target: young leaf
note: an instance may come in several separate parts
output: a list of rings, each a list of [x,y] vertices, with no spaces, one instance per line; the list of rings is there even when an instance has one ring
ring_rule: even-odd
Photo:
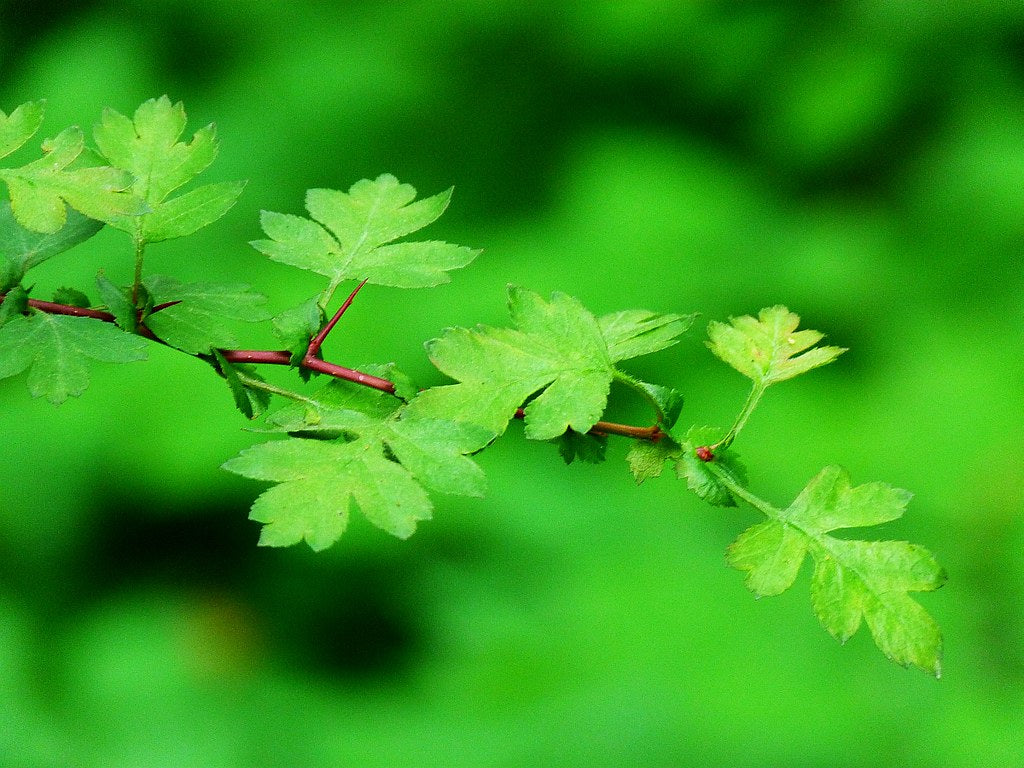
[[[416,189],[390,175],[381,175],[377,179],[357,181],[347,192],[325,189],[308,189],[305,205],[312,219],[266,211],[261,214],[261,225],[270,239],[251,242],[252,246],[273,260],[315,272],[329,278],[328,297],[343,280],[366,280],[371,283],[403,288],[430,287],[450,281],[446,271],[466,266],[480,251],[437,241],[392,243],[397,239],[423,228],[437,219],[447,207],[452,189],[415,202]]]
[[[352,499],[370,522],[402,539],[412,534],[418,521],[431,518],[432,505],[424,487],[444,493],[477,496],[483,495],[486,483],[481,469],[466,456],[480,440],[480,428],[432,419],[406,418],[400,400],[342,382],[332,382],[310,403],[290,405],[270,417],[278,429],[295,434],[319,435],[328,439],[293,438],[255,445],[223,465],[226,470],[251,478],[280,483],[261,494],[253,505],[251,518],[265,524],[259,543],[272,546],[288,546],[304,539],[316,551],[331,545],[345,531]]]
[[[145,341],[138,337],[124,333],[111,324],[96,319],[36,313],[10,318],[0,329],[0,379],[19,374],[28,369],[28,387],[33,397],[44,396],[57,406],[71,396],[80,396],[88,386],[89,376],[85,358],[118,363],[140,360],[146,358]]]
[[[747,586],[758,595],[776,595],[790,588],[807,553],[816,563],[810,586],[813,610],[826,630],[843,643],[866,621],[877,646],[889,658],[903,665],[913,665],[938,676],[941,670],[941,635],[937,624],[907,593],[913,591],[932,591],[945,582],[944,571],[924,548],[901,541],[868,542],[835,538],[828,533],[837,529],[875,525],[901,517],[911,496],[907,491],[876,482],[853,487],[845,469],[833,466],[819,472],[786,510],[769,510],[769,520],[749,528],[728,547],[728,564],[747,572]]]
[[[18,276],[14,283],[19,282],[28,270],[90,238],[102,228],[102,222],[91,219],[73,210],[67,210],[65,224],[55,232],[44,234],[27,229],[18,222],[13,213],[10,201],[0,201],[0,253],[13,263]]]
[[[760,310],[757,320],[749,315],[731,319],[729,324],[710,322],[708,329],[708,345],[714,354],[760,386],[765,386],[794,377],[814,368],[830,363],[846,350],[842,348],[829,346],[813,348],[824,335],[814,330],[797,330],[800,318],[782,305]]]
[[[717,473],[722,473],[738,484],[744,485],[746,481],[746,470],[734,452],[725,446],[719,446],[714,449],[709,462],[698,454],[698,449],[705,448],[716,443],[721,434],[718,429],[711,427],[691,427],[681,445],[681,449],[676,458],[676,473],[679,478],[686,479],[688,488],[710,504],[717,506],[736,506],[736,501]],[[708,466],[712,461],[715,466],[715,470]]]
[[[238,345],[234,333],[222,324],[225,319],[256,322],[268,319],[270,314],[264,309],[265,297],[250,291],[248,286],[239,284],[194,283],[184,284],[167,276],[153,275],[145,279],[144,284],[155,305],[178,302],[154,312],[146,318],[145,325],[165,343],[191,354],[209,353],[212,347],[227,348]]]
[[[53,302],[81,308],[87,308],[92,305],[87,295],[76,289],[69,287],[60,287],[53,294]]]
[[[64,227],[67,219],[65,203],[89,218],[108,222],[138,215],[147,210],[144,202],[127,191],[132,183],[131,175],[125,171],[103,166],[89,167],[71,167],[84,150],[84,136],[78,127],[70,127],[42,144],[45,156],[18,169],[0,169],[0,178],[8,184],[14,216],[23,227],[39,233],[56,233]]]
[[[210,124],[196,131],[188,144],[178,141],[186,126],[186,115],[181,102],[172,104],[167,95],[157,99],[150,99],[139,106],[131,119],[112,109],[104,110],[101,120],[94,128],[94,138],[101,153],[115,167],[131,173],[134,178],[133,191],[149,205],[149,211],[139,219],[116,218],[110,221],[112,225],[138,237],[144,242],[155,242],[187,235],[219,219],[234,205],[244,186],[244,181],[205,185],[168,201],[170,193],[189,182],[212,163],[218,152],[214,126]]]
[[[27,102],[19,106],[9,115],[0,110],[0,158],[5,157],[15,151],[23,145],[34,135],[43,122],[44,101],[35,102]]]
[[[635,480],[638,485],[649,479],[660,476],[667,461],[678,459],[682,448],[671,439],[666,436],[656,442],[644,440],[634,440],[627,454],[626,461]]]

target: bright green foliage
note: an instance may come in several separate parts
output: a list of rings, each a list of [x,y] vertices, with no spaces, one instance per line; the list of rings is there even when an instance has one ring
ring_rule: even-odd
[[[687,327],[683,318],[672,315],[654,317],[647,313],[619,313],[606,319],[604,325],[572,297],[556,292],[548,302],[535,293],[515,286],[509,288],[509,310],[516,329],[483,327],[449,329],[443,336],[426,344],[433,365],[460,383],[431,389],[418,399],[420,407],[447,418],[478,424],[500,435],[521,405],[535,394],[524,409],[525,433],[530,439],[551,440],[570,430],[584,434],[599,420],[605,408],[611,382],[618,375],[613,363],[628,356],[666,347]],[[610,340],[603,333],[608,328]]]
[[[0,259],[5,259],[12,265],[11,276],[7,281],[0,280],[0,291],[21,281],[27,271],[56,255],[90,238],[102,228],[102,222],[91,219],[73,210],[67,212],[64,226],[51,233],[40,233],[27,229],[16,220],[9,201],[0,201]]]
[[[19,106],[8,115],[0,109],[0,158],[5,157],[20,148],[37,132],[43,121],[44,109],[44,101],[27,102]]]
[[[8,186],[13,212],[20,224],[30,230],[42,233],[56,233],[64,227],[67,217],[65,203],[89,218],[109,222],[139,215],[147,210],[144,201],[131,194],[132,176],[123,170],[102,166],[82,166],[77,162],[85,149],[83,131],[71,126],[41,145],[45,156],[17,169],[0,169],[0,177]]]
[[[304,539],[314,551],[330,546],[346,529],[351,500],[373,524],[402,539],[412,534],[418,521],[431,518],[433,507],[425,488],[448,494],[479,496],[485,492],[485,480],[481,469],[466,455],[482,440],[479,427],[432,419],[406,418],[400,400],[340,382],[331,382],[314,402],[284,408],[271,418],[280,431],[316,435],[323,439],[297,437],[255,445],[223,465],[225,469],[247,477],[280,483],[261,494],[253,506],[251,518],[264,524],[259,543],[272,546],[288,546]]]
[[[131,190],[149,206],[144,215],[131,218],[117,217],[109,220],[112,225],[129,233],[142,243],[155,242],[188,235],[220,218],[233,206],[244,187],[244,182],[227,182],[204,185],[182,195],[168,199],[171,192],[188,183],[212,163],[218,152],[214,126],[209,124],[195,133],[189,143],[178,141],[186,126],[186,115],[181,103],[172,104],[167,96],[142,103],[131,119],[112,109],[105,109],[100,122],[94,129],[94,138],[100,151],[111,165],[130,173],[134,180]]]
[[[873,542],[838,539],[828,534],[833,530],[881,524],[901,517],[912,494],[878,482],[852,487],[846,470],[834,466],[823,469],[785,511],[761,506],[770,519],[747,530],[728,548],[728,564],[747,572],[747,584],[756,595],[776,595],[790,588],[807,553],[815,562],[810,594],[815,613],[827,631],[843,643],[857,631],[863,616],[878,647],[890,658],[903,665],[913,665],[939,676],[942,638],[935,622],[907,592],[936,590],[945,580],[944,572],[924,548],[905,542],[891,541]]]
[[[226,319],[254,322],[268,319],[269,313],[263,308],[267,298],[249,290],[249,286],[240,284],[197,283],[185,284],[166,276],[154,275],[145,279],[144,284],[154,305],[158,307],[166,302],[179,302],[153,312],[146,319],[146,324],[155,335],[168,344],[191,354],[207,354],[213,347],[228,348],[238,345],[233,331],[222,323]]]
[[[746,316],[731,319],[729,324],[711,322],[708,327],[709,347],[714,354],[757,384],[765,386],[791,378],[835,360],[846,349],[828,346],[811,349],[824,335],[812,330],[796,331],[800,318],[783,306],[775,306],[761,310],[757,318]]]
[[[328,189],[308,189],[305,205],[312,219],[266,211],[261,214],[261,225],[270,239],[254,241],[251,245],[274,260],[329,277],[330,282],[321,305],[325,305],[336,287],[344,280],[365,280],[369,283],[404,288],[435,286],[450,281],[446,271],[466,266],[480,251],[437,241],[395,243],[391,242],[431,224],[445,211],[451,196],[451,190],[414,202],[416,191],[411,185],[399,183],[392,175],[381,175],[375,181],[363,180],[354,184],[347,193]]]
[[[71,396],[80,396],[88,386],[89,374],[84,357],[115,364],[145,359],[145,340],[122,332],[112,325],[96,319],[34,313],[10,319],[0,327],[0,379],[19,374],[28,369],[28,387],[33,397],[44,396],[57,406]]]

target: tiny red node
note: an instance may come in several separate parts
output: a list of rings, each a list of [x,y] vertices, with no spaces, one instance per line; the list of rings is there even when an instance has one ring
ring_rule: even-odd
[[[695,449],[695,453],[700,460],[704,462],[709,462],[714,459],[714,455],[710,448],[706,446],[700,446]]]

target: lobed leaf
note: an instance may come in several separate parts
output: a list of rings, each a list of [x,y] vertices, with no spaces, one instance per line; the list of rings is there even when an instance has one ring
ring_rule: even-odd
[[[549,301],[526,289],[510,286],[508,292],[509,311],[515,328],[477,327],[473,329],[453,328],[426,344],[429,357],[438,369],[459,383],[427,389],[413,406],[444,418],[478,424],[499,435],[524,403],[525,434],[531,439],[552,440],[570,430],[584,435],[603,415],[612,379],[621,377],[640,387],[672,417],[678,414],[679,401],[670,390],[639,384],[615,369],[610,343],[618,361],[628,355],[645,354],[673,343],[668,338],[683,331],[686,325],[677,315],[658,318],[643,310],[607,316],[603,325],[577,299],[555,292]]]
[[[863,541],[839,539],[829,535],[832,530],[878,524],[901,517],[911,494],[879,482],[852,487],[846,470],[832,466],[821,471],[786,510],[776,510],[768,520],[745,531],[728,547],[728,564],[747,572],[746,583],[758,596],[779,594],[791,586],[805,557],[809,552],[815,563],[811,584],[812,607],[824,629],[843,643],[866,621],[877,646],[891,659],[903,665],[913,665],[938,676],[941,670],[941,636],[938,626],[922,607],[908,596],[908,592],[937,590],[945,580],[944,572],[929,552],[921,547],[901,541]]]
[[[824,336],[815,330],[797,330],[800,318],[783,306],[775,306],[761,310],[757,319],[750,316],[731,318],[729,323],[711,322],[708,327],[709,347],[715,355],[758,384],[765,386],[794,377],[814,368],[830,363],[846,350],[837,346],[814,347]]]
[[[166,95],[143,103],[130,118],[110,108],[105,109],[93,133],[98,149],[112,166],[132,174],[132,191],[149,206],[140,218],[118,217],[110,220],[111,225],[137,236],[144,242],[155,242],[188,235],[219,219],[234,205],[245,186],[244,182],[228,182],[206,185],[174,198],[167,199],[172,192],[193,180],[213,162],[218,152],[214,126],[210,124],[196,131],[188,143],[179,141],[187,122],[182,102],[172,103]]]
[[[265,524],[260,541],[264,545],[285,546],[304,540],[316,551],[332,544],[346,529],[351,502],[355,502],[367,519],[389,533],[404,539],[413,533],[418,521],[431,518],[432,506],[426,488],[448,494],[483,496],[486,483],[481,469],[466,455],[476,449],[483,436],[479,427],[442,420],[410,417],[399,399],[345,382],[333,381],[309,402],[288,405],[270,417],[270,423],[296,437],[262,444],[247,449],[224,465],[225,469],[247,477],[279,483],[259,496],[253,507],[252,518]]]
[[[312,219],[266,211],[261,213],[261,225],[270,239],[251,242],[252,246],[275,261],[318,273],[330,279],[329,293],[343,280],[366,280],[371,283],[404,288],[435,286],[449,281],[448,271],[465,266],[475,258],[479,251],[442,242],[391,242],[431,224],[444,212],[450,199],[451,190],[414,202],[415,189],[386,174],[375,179],[356,182],[347,192],[325,189],[312,189],[307,192],[306,207]]]
[[[124,333],[111,324],[96,319],[57,315],[36,312],[9,319],[0,328],[0,379],[16,375],[28,369],[28,388],[33,397],[44,396],[57,406],[69,397],[81,395],[90,383],[86,359],[117,363],[141,360],[146,357],[145,341],[139,337]]]

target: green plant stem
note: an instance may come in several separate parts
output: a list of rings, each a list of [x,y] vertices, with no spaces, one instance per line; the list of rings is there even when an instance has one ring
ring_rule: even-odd
[[[767,389],[766,385],[760,382],[755,382],[741,410],[734,423],[725,436],[720,441],[709,447],[713,451],[719,448],[724,448],[729,446],[734,440],[747,421]]]
[[[712,460],[704,465],[729,492],[764,514],[771,519],[779,519],[781,512],[769,503],[757,496],[740,484],[727,472],[723,470]]]
[[[317,401],[313,399],[293,391],[269,383],[261,379],[250,376],[243,371],[236,370],[235,372],[239,379],[246,387],[259,390],[291,400],[313,406],[318,405]]]
[[[136,222],[136,231],[133,238],[135,246],[135,267],[132,291],[132,304],[137,307],[139,290],[142,282],[142,276],[145,246],[146,244],[141,233],[141,223]]]

